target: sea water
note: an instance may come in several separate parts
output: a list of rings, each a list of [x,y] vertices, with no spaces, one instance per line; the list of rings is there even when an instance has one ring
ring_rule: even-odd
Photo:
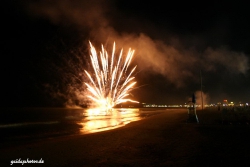
[[[85,134],[108,130],[123,126],[131,122],[140,120],[145,116],[144,112],[137,108],[122,108],[109,110],[107,111],[99,109],[73,108],[0,108],[0,127],[1,141],[16,140],[23,140],[45,138],[60,136],[65,135],[70,135]]]

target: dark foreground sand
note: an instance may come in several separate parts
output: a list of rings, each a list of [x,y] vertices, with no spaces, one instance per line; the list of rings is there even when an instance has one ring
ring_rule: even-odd
[[[38,160],[42,158],[45,162],[42,164],[24,164],[23,166],[70,166],[74,167],[81,166],[105,166],[109,167],[130,166],[195,166],[199,167],[210,166],[250,166],[250,125],[244,124],[221,124],[220,115],[219,111],[212,111],[208,110],[204,111],[196,111],[201,123],[186,123],[188,115],[186,110],[173,110],[169,111],[165,110],[163,112],[139,121],[131,123],[121,128],[103,132],[79,136],[61,137],[34,142],[11,147],[2,148],[0,151],[0,167],[9,166],[11,161],[21,158],[23,160],[28,159]],[[11,166],[21,166],[21,164],[14,164]]]

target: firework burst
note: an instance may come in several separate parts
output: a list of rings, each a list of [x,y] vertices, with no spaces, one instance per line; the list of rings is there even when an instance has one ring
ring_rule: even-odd
[[[129,101],[137,103],[139,102],[126,98],[129,94],[133,87],[136,83],[134,80],[135,77],[132,76],[136,68],[136,66],[132,68],[131,72],[129,69],[128,69],[134,54],[134,50],[129,49],[127,55],[123,57],[123,48],[121,50],[118,57],[116,57],[115,42],[114,43],[112,52],[110,56],[103,46],[98,56],[96,49],[89,41],[90,47],[90,53],[91,64],[94,71],[91,73],[85,70],[85,72],[90,82],[85,82],[85,84],[89,93],[88,98],[96,104],[97,106],[102,107],[109,109],[113,107],[118,104]]]

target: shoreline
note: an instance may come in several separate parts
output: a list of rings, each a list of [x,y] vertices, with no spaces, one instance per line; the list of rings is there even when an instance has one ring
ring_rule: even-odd
[[[59,137],[59,138],[43,140],[25,145],[21,145],[17,147],[2,149],[0,153],[1,159],[0,166],[6,166],[10,164],[10,161],[18,158],[25,159],[44,159],[44,166],[219,166],[236,166],[250,164],[248,160],[250,157],[249,151],[250,147],[248,143],[250,140],[250,135],[248,135],[250,128],[249,126],[232,126],[219,124],[216,119],[220,118],[218,111],[198,111],[197,114],[201,123],[187,123],[187,114],[186,110],[175,110],[175,112],[163,112],[138,121],[132,122],[124,126],[117,129],[89,134],[76,136]]]

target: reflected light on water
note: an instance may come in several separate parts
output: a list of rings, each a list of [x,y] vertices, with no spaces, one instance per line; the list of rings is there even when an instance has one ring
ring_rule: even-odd
[[[139,115],[139,109],[112,109],[108,111],[101,109],[97,108],[95,109],[91,109],[85,110],[83,114],[84,114],[85,118],[81,122],[77,123],[83,127],[80,129],[80,133],[86,134],[87,133],[92,133],[96,132],[109,130],[123,126],[131,122],[140,120],[141,119]]]

